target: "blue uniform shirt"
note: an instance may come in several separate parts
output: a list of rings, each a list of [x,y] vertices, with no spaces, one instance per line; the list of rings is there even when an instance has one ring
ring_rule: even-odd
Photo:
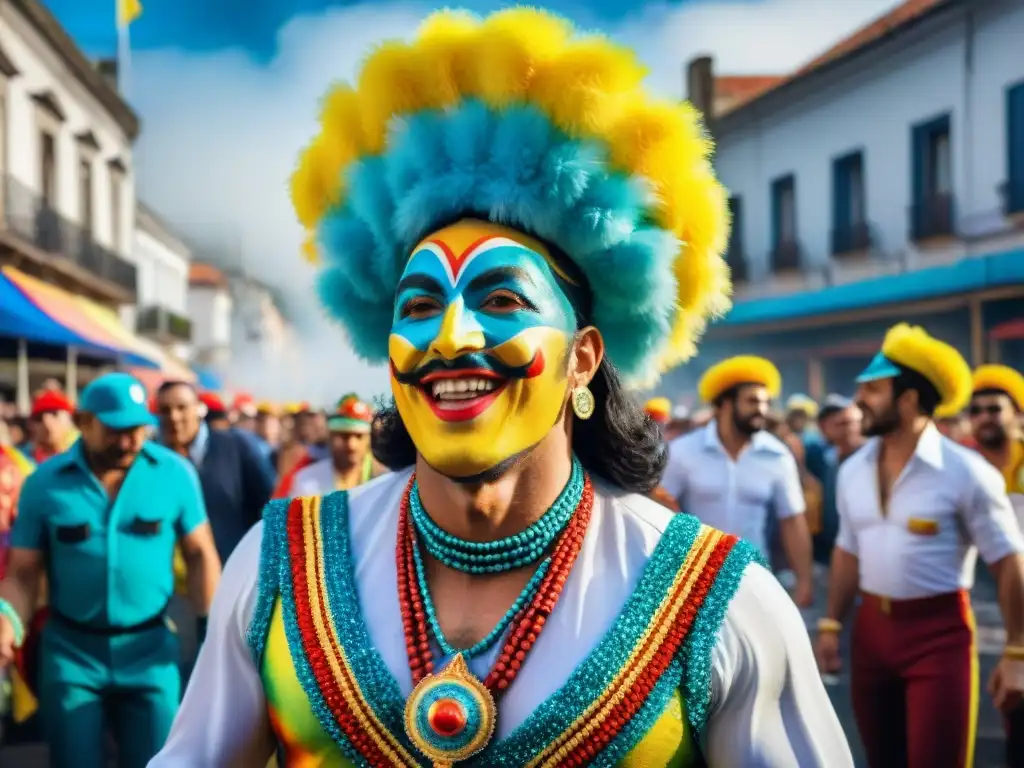
[[[172,560],[176,541],[208,520],[196,470],[186,461],[155,442],[147,442],[126,474],[122,487],[113,502],[87,464],[80,439],[71,449],[41,464],[22,486],[18,504],[18,514],[11,533],[11,547],[38,550],[45,552],[51,608],[73,621],[98,627],[123,627],[142,623],[160,614],[172,596],[174,586]]]

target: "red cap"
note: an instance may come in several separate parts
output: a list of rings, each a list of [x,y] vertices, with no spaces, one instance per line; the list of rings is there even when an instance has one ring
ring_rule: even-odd
[[[199,394],[199,400],[206,406],[208,413],[226,413],[227,409],[222,399],[216,394],[212,392],[204,392]]]
[[[51,412],[61,412],[74,413],[74,408],[70,401],[63,393],[51,390],[47,390],[40,394],[34,401],[32,405],[31,414],[33,417],[37,417],[44,413]]]
[[[369,422],[373,422],[373,414],[369,406],[354,396],[348,396],[340,401],[337,408],[337,415],[343,417]]]

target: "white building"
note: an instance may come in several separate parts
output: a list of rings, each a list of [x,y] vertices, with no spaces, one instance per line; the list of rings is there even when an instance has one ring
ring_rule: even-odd
[[[191,262],[189,274],[189,286],[186,302],[192,329],[192,361],[196,367],[211,369],[223,375],[231,361],[234,304],[228,279],[224,273],[210,265],[199,262]]]
[[[133,248],[131,257],[137,268],[137,303],[130,313],[126,312],[127,325],[135,329],[140,336],[154,340],[182,359],[188,359],[190,353],[191,329],[188,304],[189,270],[192,257],[190,248],[149,208],[140,202],[136,203],[136,223],[133,235]]]
[[[700,363],[752,346],[775,357],[793,389],[826,391],[843,385],[876,347],[886,327],[898,320],[915,320],[959,346],[972,361],[1024,355],[1024,328],[1014,337],[1006,324],[1021,319],[1024,296],[1024,3],[1019,0],[910,0],[787,77],[761,79],[744,98],[717,96],[711,82],[733,88],[737,83],[711,78],[707,60],[690,64],[690,96],[719,106],[712,121],[718,174],[729,191],[734,224],[729,254],[736,285],[735,308],[707,337]],[[700,371],[699,364],[676,382]]]
[[[131,147],[140,127],[135,114],[77,47],[40,0],[11,0],[0,4],[0,176],[4,184],[0,200],[0,255],[20,268],[109,305],[134,302],[136,287],[135,267],[123,255],[131,250],[134,215],[134,182]]]
[[[758,291],[792,290],[828,282],[844,282],[892,270],[948,263],[979,249],[978,238],[999,238],[998,248],[1024,244],[1024,231],[1011,232],[1011,207],[1024,211],[1024,173],[1011,177],[1010,160],[1024,148],[1011,142],[1010,127],[1015,126],[1016,142],[1024,142],[1024,4],[1017,0],[908,2],[903,13],[858,33],[799,73],[715,120],[718,170],[732,197],[737,230],[733,241],[745,257]],[[817,277],[784,275],[793,266]]]

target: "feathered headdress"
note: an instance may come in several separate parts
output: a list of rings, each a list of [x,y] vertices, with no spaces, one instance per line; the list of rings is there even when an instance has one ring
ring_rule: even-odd
[[[990,364],[979,366],[973,373],[973,392],[990,391],[997,391],[1005,393],[1014,403],[1018,410],[1024,411],[1024,375],[1010,367],[1002,365]]]
[[[720,395],[741,384],[757,384],[767,388],[769,395],[773,398],[778,396],[781,390],[781,374],[773,363],[762,357],[744,355],[726,359],[710,367],[701,378],[698,384],[699,397],[706,403],[713,403]]]
[[[347,330],[356,353],[372,362],[385,362],[395,289],[411,249],[431,232],[459,217],[478,217],[516,228],[560,248],[584,273],[592,293],[592,322],[602,331],[610,360],[631,379],[647,381],[690,356],[708,318],[729,308],[729,273],[721,256],[729,237],[725,194],[709,164],[712,146],[697,112],[687,104],[652,98],[641,85],[645,72],[632,52],[598,35],[576,36],[568,22],[541,10],[514,7],[480,20],[463,13],[443,10],[429,17],[412,42],[385,42],[368,57],[354,85],[336,85],[324,99],[318,134],[302,155],[291,183],[295,209],[309,236],[304,250],[322,266],[318,289],[328,310]]]

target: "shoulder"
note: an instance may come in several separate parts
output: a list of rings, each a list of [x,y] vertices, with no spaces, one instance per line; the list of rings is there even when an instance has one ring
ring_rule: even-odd
[[[708,427],[703,427],[680,436],[669,442],[668,447],[669,455],[670,459],[674,457],[679,457],[691,455],[695,452],[700,450],[704,443],[705,439],[705,432]]]
[[[873,437],[867,441],[840,464],[837,473],[838,481],[842,482],[852,476],[856,475],[870,467],[873,458],[876,454],[876,446],[879,438]]]
[[[760,453],[777,456],[785,460],[793,457],[795,449],[803,450],[803,443],[797,435],[789,435],[785,441],[765,430],[756,433],[754,448]]]
[[[351,529],[357,537],[368,527],[375,527],[383,520],[390,517],[391,512],[397,513],[401,497],[413,473],[413,469],[409,468],[398,472],[392,472],[372,479],[351,490],[343,492],[347,494]]]
[[[197,475],[192,463],[179,454],[164,446],[154,441],[149,441],[144,446],[143,451],[154,464],[170,472],[183,477],[193,477]]]
[[[76,460],[68,451],[49,458],[38,464],[32,472],[26,476],[21,488],[20,496],[23,500],[27,495],[42,494],[49,490],[53,489],[67,478],[73,476]]]
[[[944,467],[959,473],[961,479],[967,487],[977,487],[1005,489],[1005,479],[1002,473],[997,469],[977,451],[972,448],[965,446],[943,436],[940,442]]]
[[[252,618],[261,574],[261,553],[264,548],[263,541],[264,535],[268,529],[261,520],[247,532],[233,551],[225,564],[216,593],[213,610],[219,614],[223,613],[232,615],[231,621],[237,628],[240,634],[244,636]]]

